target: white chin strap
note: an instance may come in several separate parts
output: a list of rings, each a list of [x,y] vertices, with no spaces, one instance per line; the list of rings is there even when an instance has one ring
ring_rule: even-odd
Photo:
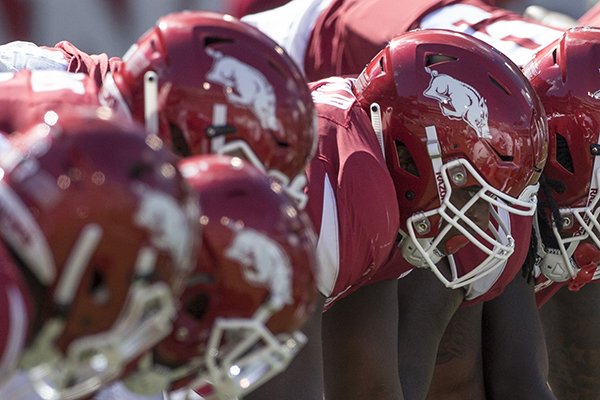
[[[567,250],[561,239],[554,222],[552,228],[553,232],[558,241],[560,249],[549,248],[544,245],[542,238],[538,219],[534,218],[533,230],[537,239],[537,260],[534,272],[535,276],[543,275],[549,280],[553,282],[564,282],[569,280],[576,276],[577,270],[572,255],[577,245],[572,243]]]
[[[554,220],[552,224],[552,231],[557,242],[559,249],[551,249],[544,246],[541,239],[539,223],[535,220],[534,228],[538,241],[538,255],[540,259],[539,267],[542,274],[554,282],[564,282],[576,277],[580,269],[572,257],[581,241],[591,241],[596,247],[600,248],[600,208],[598,203],[600,199],[599,191],[600,183],[600,158],[597,157],[594,162],[593,178],[590,183],[590,189],[588,193],[587,205],[582,207],[570,207],[560,208],[558,211],[566,228],[575,226],[579,227],[578,231],[573,233],[571,237],[563,237],[559,231]],[[600,278],[600,272],[597,270],[593,279]]]
[[[509,228],[510,214],[532,216],[536,210],[538,185],[527,187],[517,199],[489,186],[467,160],[458,159],[442,165],[439,175],[444,184],[439,186],[444,190],[440,208],[414,214],[406,221],[407,233],[402,233],[404,238],[401,244],[404,257],[415,266],[430,268],[442,283],[449,288],[459,288],[470,284],[504,265],[509,256],[514,252],[515,244]],[[443,241],[454,228],[487,257],[477,265],[465,267],[470,272],[460,275],[456,265],[450,263],[452,277],[446,277],[436,265],[444,254],[441,250]],[[462,174],[468,174],[475,178],[482,188],[459,209],[452,202],[452,187],[450,175],[460,169]],[[489,213],[490,217],[487,229],[482,229],[465,214],[477,201],[484,201],[489,204]],[[442,225],[436,237],[427,237],[427,231],[432,229],[430,221],[435,215]]]

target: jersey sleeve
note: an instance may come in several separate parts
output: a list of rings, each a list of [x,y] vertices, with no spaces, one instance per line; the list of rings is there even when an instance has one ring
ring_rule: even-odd
[[[309,199],[307,210],[319,234],[317,250],[322,267],[320,289],[323,294],[329,297],[327,305],[367,284],[387,259],[393,247],[399,223],[399,216],[393,183],[386,166],[379,143],[365,113],[355,102],[348,85],[351,80],[339,79],[332,83],[317,87],[313,92],[319,123],[319,139],[317,153],[307,170]]]

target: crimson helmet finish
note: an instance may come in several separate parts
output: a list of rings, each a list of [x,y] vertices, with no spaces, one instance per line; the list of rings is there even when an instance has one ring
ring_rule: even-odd
[[[600,28],[585,27],[567,30],[561,37],[538,52],[534,58],[523,68],[546,109],[549,129],[549,144],[548,159],[543,173],[549,192],[540,191],[540,220],[536,228],[539,238],[539,254],[541,258],[540,271],[551,281],[568,282],[573,290],[592,279],[600,277],[597,267],[600,262],[600,222],[598,216],[600,212],[598,191],[600,182]],[[552,199],[557,212],[553,214]]]
[[[57,110],[54,125],[40,124],[22,133],[16,133],[2,143],[0,163],[0,236],[22,262],[24,270],[28,271],[39,304],[33,331],[20,363],[33,387],[47,398],[75,399],[87,397],[105,383],[120,378],[135,367],[135,361],[170,331],[183,281],[196,257],[199,232],[197,199],[177,170],[172,153],[161,146],[162,141],[156,137],[148,136],[142,128],[114,118],[108,109],[70,107],[62,111]]]
[[[192,362],[199,357],[202,361],[201,372],[191,387],[206,397],[215,391],[225,398],[235,398],[248,393],[285,368],[304,343],[305,337],[299,330],[313,310],[316,299],[316,235],[306,214],[298,210],[290,199],[282,193],[280,185],[272,181],[262,172],[241,158],[218,155],[199,155],[182,160],[179,165],[181,171],[201,199],[203,240],[198,262],[182,296],[182,306],[172,334],[157,347],[160,359],[171,365],[179,365]]]
[[[123,101],[128,104],[136,121],[146,121],[147,116],[157,112],[158,120],[157,129],[161,138],[171,145],[176,153],[182,156],[196,154],[219,153],[243,157],[276,178],[304,201],[303,190],[305,184],[304,167],[315,151],[316,139],[314,108],[308,87],[300,71],[288,55],[273,41],[261,32],[231,16],[203,11],[184,11],[164,16],[132,46],[123,58],[123,65],[111,75]],[[148,72],[155,73],[153,85],[145,86],[145,77]],[[104,98],[113,96],[110,83],[104,93]],[[156,86],[156,96],[147,88]],[[154,96],[157,104],[152,105]]]
[[[514,249],[514,243],[503,221],[508,213],[533,216],[536,204],[537,182],[545,161],[547,148],[547,129],[542,105],[525,77],[509,59],[484,42],[462,33],[440,30],[416,30],[395,37],[367,66],[357,78],[355,93],[363,108],[371,113],[375,131],[381,131],[386,160],[396,187],[401,219],[402,248],[406,259],[416,266],[430,267],[442,282],[450,287],[462,286],[490,272],[505,261]],[[467,238],[489,257],[482,263],[460,277],[454,269],[451,277],[444,276],[435,265],[442,256],[454,253],[467,242]],[[483,201],[489,204],[490,218],[487,230],[481,229],[468,210]],[[455,196],[461,188],[471,188],[470,197],[464,205],[455,202]],[[456,231],[463,235],[449,238]]]

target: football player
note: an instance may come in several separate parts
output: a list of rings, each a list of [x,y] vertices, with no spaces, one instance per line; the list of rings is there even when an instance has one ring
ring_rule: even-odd
[[[0,342],[2,353],[2,382],[0,397],[8,399],[77,399],[88,398],[104,385],[137,371],[138,360],[161,339],[170,333],[183,283],[196,256],[200,229],[198,217],[198,200],[179,173],[172,155],[156,137],[152,141],[140,126],[127,123],[103,108],[71,107],[55,110],[58,117],[11,135],[2,145],[0,193],[0,236],[3,258],[3,275],[9,278],[3,286],[2,300],[4,327]]]
[[[49,69],[84,73],[91,76],[101,88],[100,102],[116,110],[128,110],[134,120],[145,124],[148,131],[158,134],[180,158],[195,154],[217,153],[241,156],[282,183],[288,194],[297,199],[301,207],[306,203],[304,167],[315,150],[314,110],[307,85],[298,69],[282,48],[258,30],[228,15],[202,11],[183,11],[164,16],[127,51],[122,60],[101,55],[88,55],[66,40],[50,48],[26,42],[15,42],[0,46],[0,70],[8,71]]]
[[[431,326],[446,321],[466,296],[474,299],[497,291],[519,270],[520,264],[506,268],[505,260],[516,251],[522,259],[529,246],[516,246],[506,224],[524,223],[524,236],[529,235],[539,174],[546,158],[546,129],[543,110],[529,83],[513,63],[484,43],[467,35],[443,30],[422,30],[396,36],[357,78],[334,77],[311,83],[319,120],[319,149],[308,170],[308,209],[319,234],[319,248],[325,277],[321,291],[327,298],[322,327],[325,397],[333,399],[400,399],[397,363],[407,369],[399,374],[418,378],[431,373],[441,330],[432,333]],[[407,331],[431,341],[420,345],[431,359],[412,357],[411,362],[396,359],[397,340],[405,347],[415,346],[404,339]],[[286,384],[295,384],[295,365],[266,385],[270,398],[285,397]],[[476,255],[477,263],[440,265],[439,261],[465,248],[468,256]],[[408,273],[404,280],[420,288],[398,294],[396,279]],[[416,395],[411,383],[403,390],[408,399]],[[405,320],[396,325],[398,306]],[[478,73],[464,66],[483,65]],[[430,280],[437,282],[441,290],[432,289]],[[404,348],[398,358],[412,355]],[[429,294],[418,301],[416,292]],[[399,248],[394,229],[400,230]],[[420,324],[410,321],[418,313]],[[411,271],[414,263],[424,268]],[[398,208],[397,221],[390,220]],[[415,314],[403,311],[410,306]],[[456,111],[466,111],[461,118]],[[315,365],[305,364],[307,371]],[[421,363],[427,368],[414,368]]]
[[[598,219],[598,188],[600,184],[600,163],[598,156],[600,149],[600,114],[598,110],[600,79],[598,68],[600,64],[600,28],[585,27],[568,30],[558,39],[541,50],[524,69],[541,99],[547,112],[550,137],[548,162],[544,170],[546,190],[541,193],[538,223],[536,228],[539,259],[535,270],[537,298],[541,311],[548,348],[550,367],[549,383],[559,399],[593,398],[600,393],[600,384],[596,378],[599,374],[600,356],[597,339],[600,328],[598,309],[599,287],[595,284],[600,277],[600,223]]]
[[[314,109],[307,84],[298,69],[282,48],[258,30],[228,15],[201,11],[187,11],[165,15],[131,47],[123,58],[122,65],[106,77],[101,93],[101,100],[109,106],[126,105],[134,119],[146,124],[147,130],[158,134],[180,156],[215,153],[242,157],[281,183],[289,195],[296,198],[301,208],[306,203],[304,167],[314,153],[316,142]]]
[[[311,315],[320,316],[320,310],[314,314],[317,299],[316,278],[318,274],[316,255],[316,237],[308,216],[297,208],[292,200],[260,170],[239,158],[219,155],[196,155],[179,161],[179,168],[189,184],[202,200],[200,221],[202,225],[202,245],[198,259],[186,283],[172,333],[158,344],[154,353],[154,379],[168,386],[165,396],[170,399],[201,395],[207,400],[241,398],[252,392],[286,368],[304,345],[310,345],[300,330]],[[142,382],[134,375],[102,391],[95,399],[131,399],[143,389],[147,394],[144,399],[164,398],[153,381]]]

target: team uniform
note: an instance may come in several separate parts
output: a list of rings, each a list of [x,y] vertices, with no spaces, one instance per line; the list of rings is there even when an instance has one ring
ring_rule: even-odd
[[[472,35],[488,43],[505,54],[520,67],[532,58],[536,50],[555,40],[562,34],[562,30],[544,25],[515,13],[495,6],[492,1],[476,0],[442,0],[412,1],[378,0],[367,1],[353,0],[315,0],[311,1],[295,0],[276,9],[243,17],[242,20],[261,29],[280,44],[304,70],[308,80],[316,80],[327,76],[353,74],[358,74],[377,52],[385,46],[394,35],[414,29],[438,28],[458,31]]]
[[[381,148],[367,115],[357,103],[352,91],[353,79],[332,78],[312,84],[312,94],[318,117],[318,150],[307,169],[308,186],[307,191],[309,200],[306,209],[319,236],[317,251],[321,264],[320,291],[328,298],[327,306],[367,284],[388,258],[395,243],[399,217],[394,187],[383,157]]]

